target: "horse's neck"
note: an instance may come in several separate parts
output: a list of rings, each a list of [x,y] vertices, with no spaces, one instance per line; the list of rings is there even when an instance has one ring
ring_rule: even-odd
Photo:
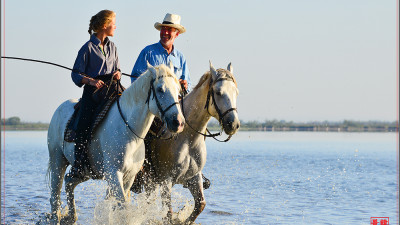
[[[122,113],[127,121],[129,125],[133,130],[136,134],[133,134],[129,131],[133,136],[137,136],[144,137],[149,129],[154,118],[154,115],[150,111],[147,105],[146,100],[147,100],[148,88],[137,84],[136,86],[130,87],[124,91],[119,100],[120,102],[120,106]]]
[[[183,108],[184,106],[185,119],[190,126],[196,130],[201,132],[204,131],[211,117],[207,110],[205,106],[207,99],[208,87],[206,85],[194,90],[187,95],[184,99],[184,103]],[[192,132],[196,132],[191,129],[185,128]]]

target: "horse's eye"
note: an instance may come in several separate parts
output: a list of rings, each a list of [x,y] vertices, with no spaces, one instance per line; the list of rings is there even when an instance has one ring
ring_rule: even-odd
[[[217,90],[216,95],[221,96],[222,94],[222,92],[220,91],[218,91]]]

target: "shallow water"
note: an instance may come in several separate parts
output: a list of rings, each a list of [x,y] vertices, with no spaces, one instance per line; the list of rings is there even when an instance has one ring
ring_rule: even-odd
[[[239,132],[227,143],[219,143],[211,139],[207,139],[208,155],[204,173],[212,182],[210,189],[205,190],[207,206],[195,223],[201,224],[370,224],[370,217],[390,217],[390,224],[398,224],[398,191],[396,142],[397,134],[393,133],[325,133],[303,132]],[[5,151],[1,151],[5,161],[5,171],[1,198],[6,201],[2,209],[2,224],[34,224],[50,212],[49,198],[50,192],[45,179],[48,158],[46,138],[46,132],[10,132],[5,132]],[[78,211],[78,224],[162,224],[162,217],[166,212],[161,206],[159,196],[153,196],[155,200],[148,205],[141,194],[133,196],[131,204],[126,205],[123,210],[114,211],[115,205],[112,201],[105,201],[106,181],[90,181],[79,185],[76,189],[76,203]],[[178,185],[173,189],[173,210],[180,213],[174,216],[183,219],[189,215],[193,204],[189,191]],[[65,206],[65,192],[62,191],[63,206]]]

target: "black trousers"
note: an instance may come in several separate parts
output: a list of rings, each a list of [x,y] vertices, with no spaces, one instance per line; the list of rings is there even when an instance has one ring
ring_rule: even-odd
[[[95,111],[98,105],[92,98],[93,93],[97,88],[93,86],[85,85],[84,90],[82,95],[80,108],[78,114],[78,120],[76,132],[75,149],[74,153],[75,159],[74,166],[81,168],[84,164],[88,165],[88,151],[87,151],[91,133],[90,131],[94,118]]]

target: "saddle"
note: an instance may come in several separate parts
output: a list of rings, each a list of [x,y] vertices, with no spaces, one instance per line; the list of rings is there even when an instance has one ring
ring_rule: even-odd
[[[120,83],[114,80],[108,85],[105,85],[101,88],[95,91],[92,96],[93,100],[99,104],[95,110],[93,123],[90,128],[90,133],[89,138],[90,136],[89,144],[91,139],[92,139],[97,127],[99,126],[107,114],[110,108],[115,101],[118,97],[125,89]],[[76,138],[76,132],[79,119],[78,117],[80,104],[80,101],[74,105],[74,112],[67,124],[64,133],[64,140],[67,142],[75,142]]]

